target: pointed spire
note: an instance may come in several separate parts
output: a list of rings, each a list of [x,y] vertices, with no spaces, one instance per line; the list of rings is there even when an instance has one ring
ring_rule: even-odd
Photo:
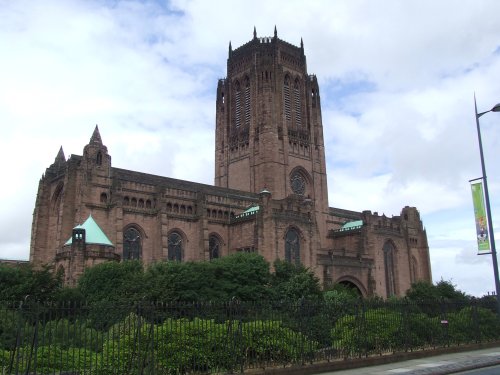
[[[230,40],[229,45],[229,56],[233,55],[232,54],[232,45]]]
[[[301,45],[300,43],[301,46],[302,51],[304,48],[303,40],[301,36]]]
[[[65,163],[66,159],[65,158],[64,152],[62,146],[61,146],[55,159],[54,164],[58,164]]]
[[[98,127],[97,123],[96,126],[89,143],[92,144],[92,143],[96,143],[102,145],[102,142]]]
[[[256,27],[254,25],[253,38],[256,39],[257,39]]]
[[[277,28],[275,24],[274,33],[274,38],[277,38]]]

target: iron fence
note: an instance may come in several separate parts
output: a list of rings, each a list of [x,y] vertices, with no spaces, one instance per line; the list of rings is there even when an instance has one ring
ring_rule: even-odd
[[[346,303],[313,303],[303,300],[296,303],[275,302],[249,303],[234,301],[227,303],[149,303],[143,302],[125,306],[104,302],[89,304],[66,304],[29,302],[15,303],[0,303],[0,374],[167,374],[224,373],[241,372],[253,368],[264,368],[385,354],[498,340],[500,335],[500,323],[496,314],[494,302],[482,304],[476,302],[457,304],[448,303],[370,302]]]

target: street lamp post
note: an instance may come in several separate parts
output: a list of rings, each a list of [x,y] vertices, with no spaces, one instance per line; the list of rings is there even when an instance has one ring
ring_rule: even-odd
[[[480,117],[485,114],[491,112],[500,112],[500,103],[496,104],[493,108],[487,111],[479,113],[477,111],[477,106],[475,96],[474,97],[476,122],[479,146],[482,171],[482,177],[484,185],[484,190],[486,209],[488,224],[488,234],[490,239],[492,260],[494,272],[497,307],[497,313],[500,317],[500,285],[498,265],[494,234],[492,218],[490,204],[488,188],[486,171],[484,159],[481,135],[479,120]]]

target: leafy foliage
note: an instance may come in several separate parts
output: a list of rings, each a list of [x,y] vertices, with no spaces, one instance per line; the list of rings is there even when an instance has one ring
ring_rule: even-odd
[[[196,319],[169,319],[157,326],[141,320],[139,316],[131,315],[121,324],[113,326],[107,336],[111,338],[105,342],[102,354],[99,358],[95,374],[103,375],[119,373],[160,373],[169,374],[220,371],[230,371],[255,362],[289,363],[298,360],[305,350],[314,351],[318,346],[299,333],[286,328],[278,321],[257,321],[245,323],[231,320],[219,323],[212,320]]]
[[[457,289],[455,285],[450,281],[440,280],[436,285],[423,281],[419,281],[413,284],[409,290],[406,293],[407,298],[412,301],[419,302],[428,302],[443,301],[461,303],[465,303],[470,301],[470,297],[463,292]]]
[[[408,347],[419,347],[436,342],[434,335],[440,333],[440,327],[438,321],[420,313],[412,313],[406,314],[396,310],[383,307],[359,311],[354,315],[348,315],[340,319],[331,332],[335,347],[342,348],[344,356],[351,356],[402,350]]]
[[[54,274],[51,267],[47,266],[35,270],[31,265],[23,265],[15,267],[0,264],[0,284],[3,288],[0,288],[0,301],[20,301],[29,298],[41,301],[45,301],[54,299],[62,288],[62,274]]]
[[[202,301],[228,301],[234,298],[243,301],[256,301],[269,298],[271,294],[269,288],[269,266],[263,257],[256,254],[238,253],[208,262],[187,262],[183,263],[171,262],[163,262],[157,263],[148,268],[145,274],[147,299],[154,301],[181,301],[185,302]]]
[[[319,280],[310,269],[308,269],[301,265],[294,264],[281,260],[276,260],[274,263],[274,267],[275,271],[271,279],[274,297],[276,300],[295,301],[303,299],[313,302],[322,301],[323,297]]]
[[[87,302],[91,303],[103,301],[111,301],[117,303],[131,303],[142,298],[144,291],[144,275],[142,263],[138,261],[126,261],[121,263],[111,262],[103,263],[90,268],[87,268],[78,281],[78,288],[81,293]]]

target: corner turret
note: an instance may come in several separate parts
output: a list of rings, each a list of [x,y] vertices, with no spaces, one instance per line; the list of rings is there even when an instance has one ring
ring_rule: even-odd
[[[54,164],[59,166],[65,164],[66,160],[62,146],[61,146],[55,159]]]
[[[84,160],[84,164],[88,170],[96,167],[103,169],[109,169],[111,166],[111,158],[108,153],[107,147],[103,144],[99,129],[97,124],[88,144],[84,147],[83,156]]]

